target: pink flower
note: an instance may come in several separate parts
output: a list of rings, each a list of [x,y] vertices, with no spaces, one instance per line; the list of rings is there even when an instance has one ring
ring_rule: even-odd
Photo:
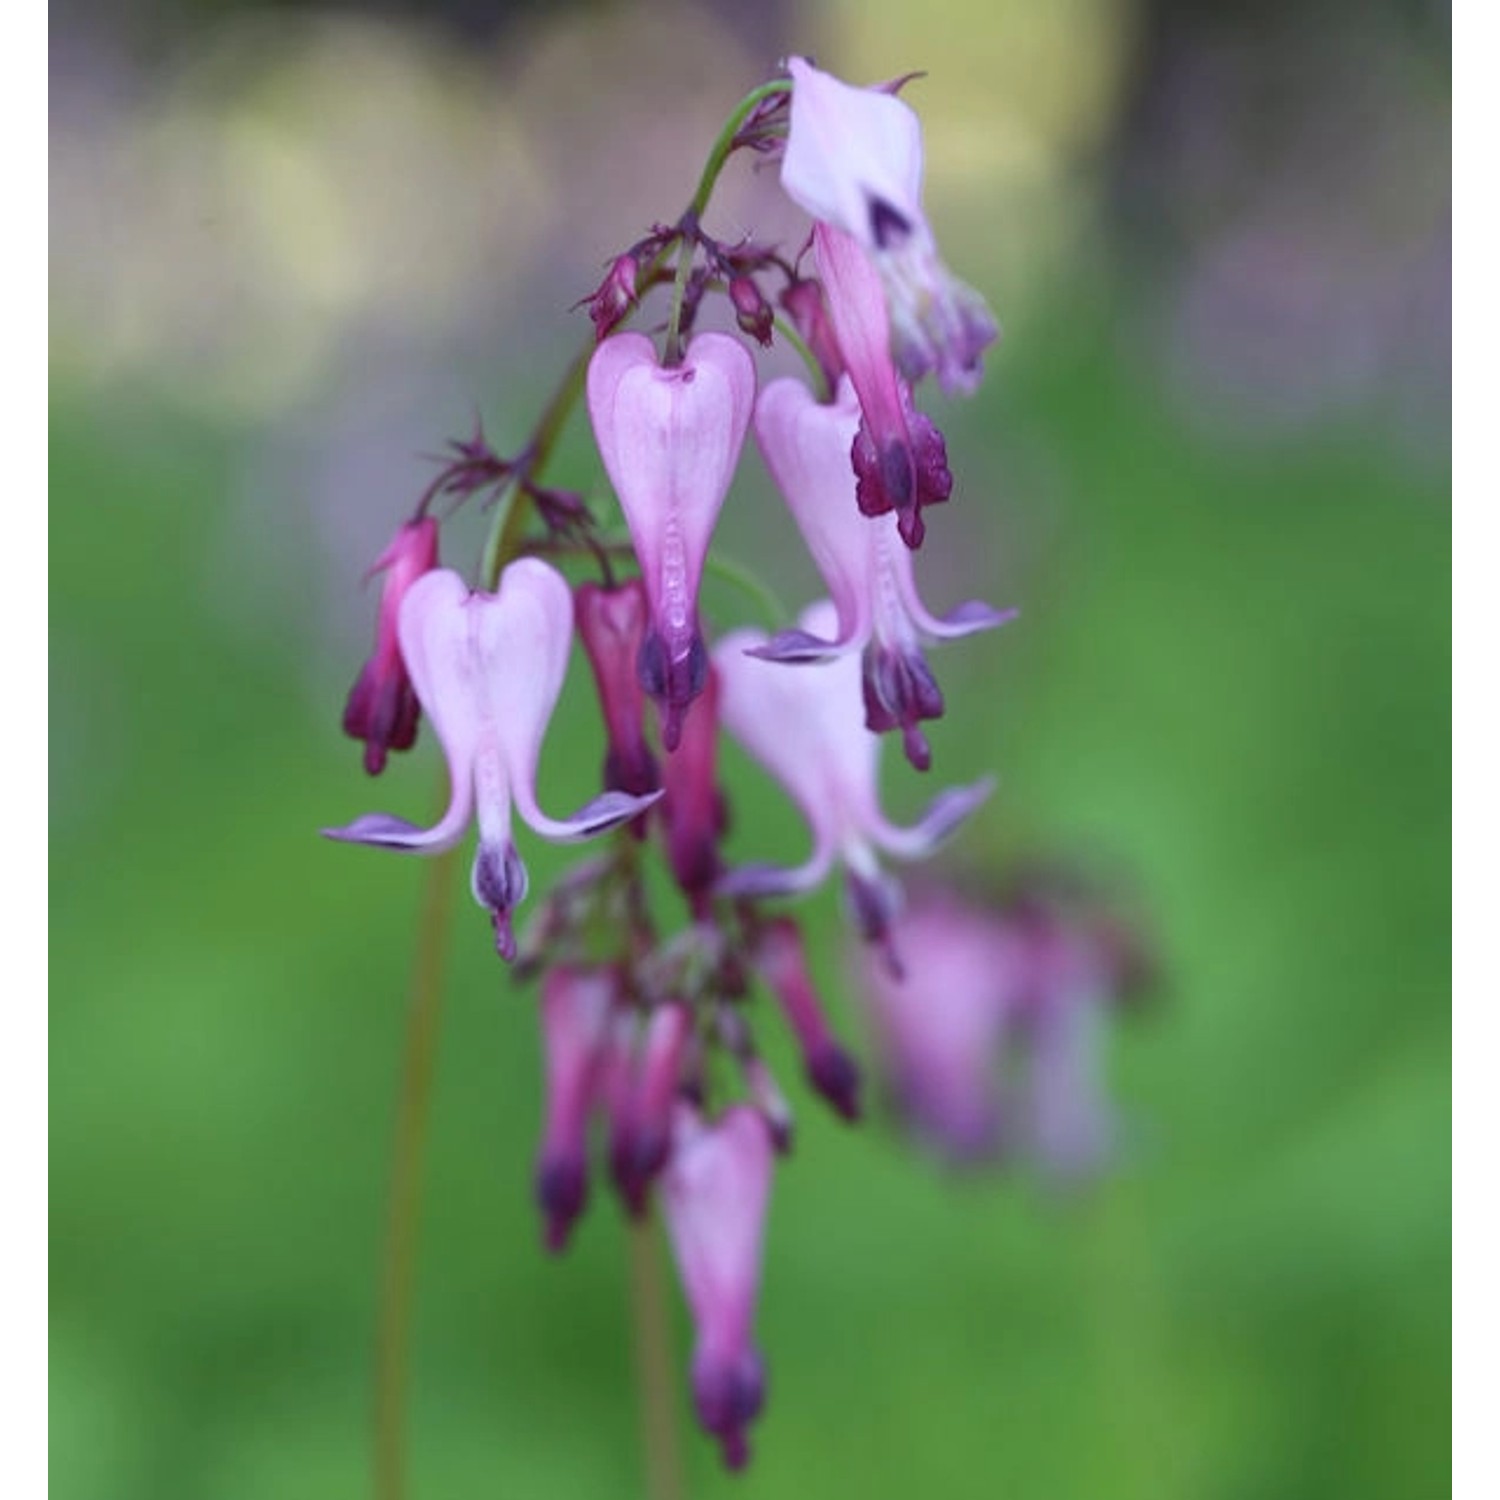
[[[930,370],[948,393],[973,391],[981,375],[981,354],[999,333],[981,296],[952,276],[942,261],[921,204],[923,153],[920,121],[913,111],[890,91],[849,86],[798,57],[788,63],[793,80],[789,128],[781,175],[783,188],[811,217],[852,237],[874,267],[883,286],[891,346],[904,377],[913,382]]]
[[[820,224],[814,230],[816,257],[825,288],[830,317],[849,376],[860,402],[861,419],[849,454],[856,478],[855,496],[859,509],[871,517],[895,511],[901,536],[910,548],[919,548],[925,534],[922,508],[946,501],[952,492],[952,478],[941,433],[913,404],[910,389],[893,362],[884,301],[879,278],[855,241],[839,230]]]
[[[554,1254],[564,1248],[574,1223],[586,1207],[588,1185],[587,1128],[598,1090],[605,1048],[619,980],[614,970],[555,966],[544,976],[540,1009],[546,1080],[546,1112],[535,1178],[536,1197],[546,1220],[545,1244]]]
[[[371,776],[383,771],[389,749],[409,749],[415,741],[420,708],[398,646],[397,623],[402,601],[414,583],[438,564],[438,522],[425,516],[404,524],[366,576],[387,573],[378,613],[375,649],[349,693],[343,717],[344,733],[365,742],[364,767]]]
[[[596,349],[588,371],[587,398],[595,436],[606,469],[621,502],[640,564],[653,618],[638,659],[642,684],[661,709],[663,741],[669,751],[676,749],[686,706],[702,691],[708,661],[699,626],[697,602],[702,569],[716,520],[734,473],[754,402],[755,372],[750,353],[733,337],[711,331],[692,338],[680,366],[661,367],[652,341],[632,332],[609,338]]]
[[[905,961],[900,976],[861,954],[861,997],[867,1002],[881,1063],[897,1107],[915,1135],[951,1161],[971,1161],[997,1153],[1003,1140],[999,1072],[1010,997],[1018,994],[1025,975],[1025,953],[1019,938],[999,922],[947,896],[916,899],[895,921],[893,936]]]
[[[345,827],[323,830],[330,838],[430,854],[456,846],[473,818],[480,834],[470,885],[477,900],[491,912],[498,952],[508,960],[516,954],[510,915],[527,891],[527,873],[511,838],[512,805],[535,832],[554,842],[587,839],[635,816],[660,795],[636,796],[607,791],[566,820],[552,819],[536,801],[536,770],[541,741],[564,680],[572,634],[573,606],[567,584],[556,570],[536,558],[514,561],[503,573],[497,594],[471,591],[457,573],[443,569],[424,574],[407,592],[399,614],[399,649],[420,701],[444,747],[452,787],[449,807],[436,826],[426,830],[386,813],[368,813]]]
[[[749,1459],[746,1429],[762,1409],[765,1389],[764,1364],[752,1341],[773,1157],[769,1128],[755,1108],[733,1105],[716,1121],[706,1124],[692,1104],[677,1104],[671,1155],[662,1179],[666,1225],[696,1329],[692,1382],[697,1412],[704,1427],[719,1438],[727,1467],[740,1469]]]
[[[1139,978],[1109,924],[1085,904],[1030,889],[998,906],[972,906],[946,890],[921,892],[894,922],[893,936],[906,964],[900,976],[865,958],[860,992],[868,1005],[885,1073],[898,1106],[916,1135],[952,1161],[966,1161],[1006,1153],[1026,1158],[1060,1181],[1097,1169],[1110,1154],[1118,1129],[1102,1076],[1102,1032],[1108,1013]]]
[[[854,503],[855,478],[847,457],[860,421],[860,410],[849,381],[842,382],[834,404],[820,404],[799,380],[787,378],[770,383],[758,397],[754,422],[758,446],[828,587],[837,613],[837,634],[829,641],[800,630],[785,630],[753,654],[772,660],[807,663],[862,650],[866,727],[877,732],[900,727],[910,761],[926,770],[931,758],[918,722],[942,716],[944,702],[923,658],[922,639],[952,639],[1002,624],[1015,616],[972,600],[940,618],[929,612],[916,592],[911,551],[900,542],[895,516],[865,517]]]
[[[876,858],[877,848],[902,859],[925,858],[986,798],[994,785],[990,779],[941,793],[914,827],[892,825],[879,808],[876,783],[880,738],[865,727],[860,709],[859,665],[851,655],[789,669],[751,654],[768,644],[763,633],[740,630],[722,639],[713,655],[722,683],[721,713],[726,727],[788,791],[811,826],[814,850],[805,864],[791,869],[754,865],[733,871],[720,882],[721,893],[756,897],[809,891],[822,882],[837,861],[845,866],[855,918],[868,937],[881,938],[898,901]],[[834,607],[825,603],[805,612],[801,625],[810,636],[826,636],[834,627]]]

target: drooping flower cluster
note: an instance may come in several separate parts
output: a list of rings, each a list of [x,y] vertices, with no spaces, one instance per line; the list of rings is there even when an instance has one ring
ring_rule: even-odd
[[[1137,932],[1094,890],[1076,880],[1032,874],[996,898],[981,901],[948,886],[927,885],[915,893],[895,924],[895,937],[908,961],[901,975],[858,956],[859,982],[888,1092],[911,1133],[938,1156],[957,1164],[993,1159],[1028,1162],[1052,1181],[1074,1180],[1103,1167],[1119,1144],[1119,1126],[1104,1086],[1102,1041],[1111,1013],[1143,993],[1152,978],[1152,963]]]
[[[886,817],[876,783],[882,735],[898,731],[910,765],[927,772],[933,757],[923,727],[946,708],[924,648],[997,626],[1012,616],[975,600],[934,615],[918,593],[913,564],[932,508],[955,494],[943,435],[915,403],[914,386],[930,374],[946,392],[972,392],[996,328],[981,299],[947,273],[921,206],[921,127],[894,87],[854,88],[794,57],[784,76],[746,98],[686,212],[614,255],[586,305],[596,345],[579,371],[592,431],[627,534],[607,533],[579,494],[540,483],[579,382],[565,381],[521,453],[502,459],[477,435],[462,443],[375,567],[386,574],[374,649],[344,716],[372,774],[429,719],[448,762],[450,805],[431,829],[379,812],[326,831],[334,839],[426,854],[453,847],[477,826],[470,887],[519,977],[539,976],[546,1105],[534,1183],[548,1249],[562,1251],[585,1209],[597,1158],[630,1216],[661,1208],[698,1333],[690,1371],[697,1413],[732,1468],[743,1464],[767,1387],[753,1328],[773,1159],[791,1148],[793,1111],[755,1043],[755,994],[768,993],[796,1040],[808,1084],[846,1121],[861,1116],[861,1073],[820,1001],[802,926],[765,902],[810,893],[839,867],[852,926],[876,960],[869,986],[888,1070],[907,1113],[943,1139],[988,1140],[994,1118],[975,1079],[1005,1028],[1028,1027],[1034,1072],[1062,1079],[1047,1099],[1067,1093],[1066,999],[1083,981],[1041,984],[1043,938],[1011,934],[1004,1002],[923,998],[945,966],[991,962],[934,945],[881,858],[922,860],[985,801],[991,780],[941,790],[910,826]],[[829,597],[768,629],[724,628],[699,598],[718,522],[750,433],[824,580]],[[782,187],[811,217],[812,268],[754,240],[718,241],[704,229],[704,212],[725,157],[740,149],[780,156]],[[567,819],[543,813],[537,793],[545,731],[564,683],[575,627],[591,669],[603,724],[601,791]],[[731,806],[718,772],[725,730],[781,785],[809,826],[812,850],[799,864],[762,861],[753,827],[744,836],[750,862],[730,858]],[[614,838],[549,890],[520,937],[513,922],[530,884],[512,813],[546,841]],[[476,580],[438,566],[436,497],[458,505],[483,492],[495,518]],[[809,378],[759,382],[755,351],[784,335],[807,356]],[[659,857],[681,896],[686,919],[662,916],[642,869]],[[655,290],[671,290],[663,339],[623,328]],[[693,330],[702,306],[717,295],[739,334]]]

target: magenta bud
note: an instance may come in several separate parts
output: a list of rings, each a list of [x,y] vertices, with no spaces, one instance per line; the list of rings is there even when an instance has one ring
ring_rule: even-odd
[[[737,323],[741,331],[754,338],[763,346],[769,346],[772,341],[773,312],[752,276],[745,275],[731,277],[728,286],[728,295],[735,310]]]
[[[369,572],[386,574],[377,620],[375,647],[349,694],[342,721],[345,734],[365,742],[364,767],[371,776],[383,771],[389,749],[407,750],[414,744],[420,715],[419,702],[400,648],[398,630],[400,606],[412,584],[438,564],[438,522],[425,516],[404,524]]]
[[[579,305],[587,305],[595,330],[596,341],[602,341],[615,329],[637,302],[637,280],[639,267],[636,257],[629,252],[615,257],[600,287]]]
[[[635,667],[647,626],[649,607],[641,580],[633,579],[611,590],[590,581],[579,586],[575,594],[576,623],[593,673],[609,742],[603,770],[604,788],[641,796],[657,789],[660,783],[656,762],[646,742],[644,729],[645,699]]]
[[[844,370],[844,361],[828,312],[821,285],[815,279],[806,278],[790,283],[781,294],[779,300],[819,365],[830,393],[836,392]]]
[[[680,1002],[668,1002],[657,1007],[647,1021],[625,1099],[614,1114],[611,1144],[611,1174],[629,1212],[636,1217],[644,1211],[650,1185],[668,1159],[672,1107],[676,1096],[685,1049],[692,1030],[692,1012]]]
[[[719,727],[719,674],[711,668],[706,675],[701,700],[684,726],[677,750],[667,759],[664,769],[664,791],[661,808],[668,858],[680,889],[696,900],[705,897],[723,871],[717,847],[727,825],[726,804],[717,783],[716,758]]]
[[[545,1219],[545,1243],[552,1253],[562,1250],[587,1201],[587,1123],[598,1084],[617,986],[614,970],[559,967],[550,970],[544,979],[540,1010],[545,1057],[546,1101],[543,1136],[535,1174],[536,1197]]]
[[[758,940],[755,952],[756,968],[775,995],[799,1043],[809,1081],[843,1119],[853,1122],[860,1117],[860,1076],[857,1064],[834,1038],[809,975],[803,943],[795,921],[782,917],[767,923]]]

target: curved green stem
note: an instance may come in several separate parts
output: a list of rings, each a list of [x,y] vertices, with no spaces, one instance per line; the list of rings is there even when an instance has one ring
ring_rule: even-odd
[[[735,139],[744,123],[761,103],[777,94],[790,93],[793,82],[788,78],[773,80],[751,91],[735,107],[721,129],[709,152],[696,190],[687,211],[698,219],[705,212],[718,178],[734,146]]]
[[[834,393],[830,388],[826,374],[821,363],[795,328],[780,315],[776,315],[772,321],[777,334],[801,357],[807,369],[817,399],[825,404],[832,400]]]

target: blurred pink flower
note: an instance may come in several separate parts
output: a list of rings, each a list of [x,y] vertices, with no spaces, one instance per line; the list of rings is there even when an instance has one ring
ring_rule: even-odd
[[[851,236],[879,274],[896,362],[909,382],[932,370],[945,392],[970,392],[979,384],[982,352],[999,332],[981,296],[951,275],[941,259],[921,203],[923,152],[920,121],[910,107],[888,90],[853,87],[814,67],[805,58],[793,57],[787,64],[793,80],[789,128],[781,175],[783,190],[816,220]]]
[[[727,1466],[741,1469],[750,1457],[745,1431],[763,1407],[765,1388],[764,1364],[753,1343],[753,1321],[759,1288],[763,1240],[773,1158],[770,1128],[757,1110],[745,1105],[731,1105],[718,1120],[706,1124],[694,1106],[680,1101],[675,1110],[671,1155],[662,1179],[666,1226],[697,1332],[691,1375],[696,1408],[703,1426],[720,1439]]]

